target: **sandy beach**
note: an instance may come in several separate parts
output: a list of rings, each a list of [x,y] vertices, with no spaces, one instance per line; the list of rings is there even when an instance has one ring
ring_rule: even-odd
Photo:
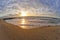
[[[0,20],[0,40],[60,40],[60,26],[52,27],[44,27],[31,29],[23,29],[15,25],[9,24],[2,20]]]

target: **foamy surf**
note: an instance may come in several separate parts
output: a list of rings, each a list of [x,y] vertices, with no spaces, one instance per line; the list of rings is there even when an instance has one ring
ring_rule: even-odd
[[[9,21],[9,19],[4,21],[6,21],[6,22],[11,24],[16,25],[24,29],[28,29],[41,27],[48,26],[53,26],[60,25],[60,18],[47,17],[36,17],[30,16],[32,17],[24,17],[11,19]]]

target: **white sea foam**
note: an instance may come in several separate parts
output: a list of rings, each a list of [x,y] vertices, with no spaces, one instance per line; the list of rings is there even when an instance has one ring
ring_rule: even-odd
[[[25,18],[19,19],[14,19],[6,20],[6,22],[11,24],[16,25],[22,28],[24,27],[25,29],[29,29],[34,28],[47,26],[53,26],[60,25],[60,19],[59,18],[55,18],[43,17],[38,18],[40,17],[34,17],[30,19],[29,18],[29,17]],[[33,18],[34,18],[34,19],[33,20]]]

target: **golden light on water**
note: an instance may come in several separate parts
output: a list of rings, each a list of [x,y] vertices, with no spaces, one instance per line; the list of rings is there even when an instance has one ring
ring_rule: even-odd
[[[21,22],[21,24],[25,24],[25,19],[22,19]]]
[[[23,19],[21,21],[22,26],[20,26],[21,28],[26,29],[28,27],[24,26],[26,24],[26,20],[24,19]]]

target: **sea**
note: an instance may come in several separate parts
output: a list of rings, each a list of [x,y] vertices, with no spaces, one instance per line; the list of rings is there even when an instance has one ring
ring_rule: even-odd
[[[20,27],[24,29],[28,29],[41,27],[48,27],[53,26],[51,27],[56,26],[60,26],[60,18],[50,17],[38,16],[25,16],[23,17],[14,17],[6,18],[2,19],[4,20],[8,23],[15,25],[18,25],[16,26]]]

